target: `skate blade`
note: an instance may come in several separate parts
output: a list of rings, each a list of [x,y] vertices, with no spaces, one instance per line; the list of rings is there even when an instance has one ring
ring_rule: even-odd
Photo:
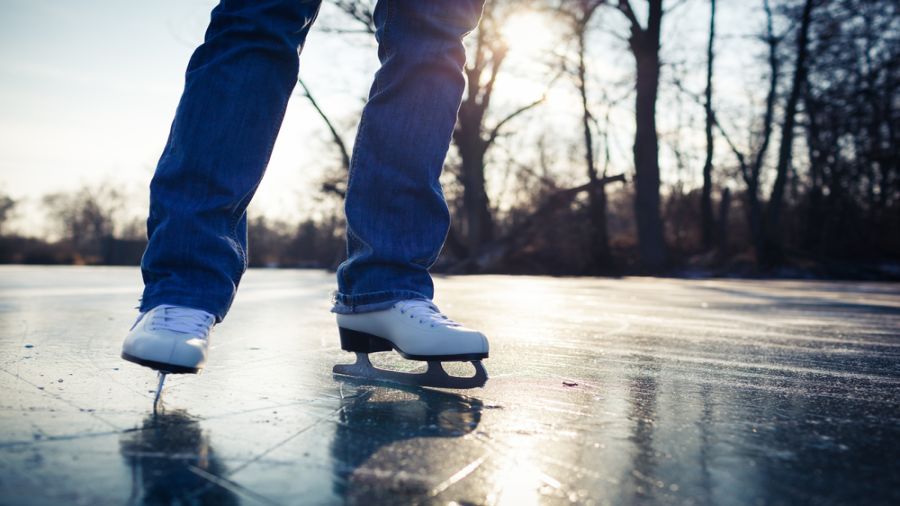
[[[168,373],[159,370],[158,375],[158,383],[156,391],[154,396],[153,407],[153,411],[154,415],[157,414],[161,405],[161,398],[164,384],[166,377]]]
[[[476,373],[470,377],[463,377],[451,376],[444,370],[439,361],[428,361],[426,370],[420,373],[410,372],[410,373],[380,369],[372,365],[366,353],[356,352],[356,362],[352,364],[338,364],[333,367],[334,374],[375,381],[380,381],[412,386],[451,389],[469,389],[483,387],[488,379],[487,373],[481,361],[471,361]]]

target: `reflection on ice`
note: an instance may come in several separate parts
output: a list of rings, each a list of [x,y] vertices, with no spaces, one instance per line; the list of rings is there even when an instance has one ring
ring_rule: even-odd
[[[148,415],[140,428],[122,434],[120,441],[120,453],[131,469],[132,485],[129,503],[151,505],[188,504],[239,505],[239,498],[229,490],[211,483],[207,478],[225,475],[226,469],[211,447],[209,435],[204,433],[197,421],[183,411],[177,410]]]
[[[487,503],[508,506],[527,506],[540,504],[541,488],[552,487],[559,488],[559,482],[539,471],[536,463],[540,461],[536,454],[534,446],[538,440],[528,433],[507,439],[504,443],[510,450],[499,461],[502,465],[491,474],[489,481],[493,483],[491,492],[487,493]]]
[[[404,455],[409,461],[397,461],[398,454],[392,451],[395,444],[422,438],[459,438],[477,429],[481,419],[482,401],[442,391],[395,385],[391,386],[336,376],[345,386],[356,388],[355,393],[342,397],[340,414],[331,447],[335,473],[340,478],[334,481],[335,492],[350,504],[371,502],[372,494],[388,487],[398,502],[405,502],[419,495],[428,495],[434,488],[434,477],[422,473],[423,468],[413,463],[423,458],[441,458],[436,452]]]

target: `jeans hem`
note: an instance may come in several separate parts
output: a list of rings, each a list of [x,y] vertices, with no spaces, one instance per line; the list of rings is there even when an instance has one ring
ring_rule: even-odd
[[[405,290],[399,291],[386,291],[376,292],[354,295],[335,293],[333,297],[333,307],[330,311],[337,314],[350,314],[371,312],[383,310],[389,308],[395,303],[402,300],[418,299],[425,300],[432,300],[420,292]]]
[[[227,309],[223,311],[220,307],[211,306],[209,298],[200,298],[195,295],[179,294],[168,294],[166,295],[156,295],[148,297],[142,297],[138,307],[139,311],[143,313],[163,304],[175,305],[204,311],[213,314],[218,324],[224,319]]]

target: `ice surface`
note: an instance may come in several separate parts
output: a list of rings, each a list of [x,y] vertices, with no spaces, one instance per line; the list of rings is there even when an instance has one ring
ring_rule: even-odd
[[[119,359],[121,340],[133,321],[140,284],[139,270],[132,268],[0,267],[0,504],[257,504],[457,503],[462,504],[900,504],[900,285],[872,283],[575,279],[493,276],[438,278],[438,306],[453,318],[485,331],[491,340],[491,358],[484,362],[491,378],[483,390],[439,391],[352,382],[331,375],[333,364],[353,362],[353,354],[342,352],[329,306],[333,275],[318,271],[249,271],[229,317],[213,331],[210,363],[202,375],[168,375],[160,414],[151,412],[156,373]],[[377,354],[372,362],[393,369],[416,368],[394,354]]]

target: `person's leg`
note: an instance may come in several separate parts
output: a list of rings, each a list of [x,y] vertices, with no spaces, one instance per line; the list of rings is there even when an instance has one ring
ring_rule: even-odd
[[[166,145],[151,183],[151,198],[148,225],[149,242],[141,263],[145,288],[139,309],[143,312],[163,303],[205,310],[221,320],[227,312],[247,263],[246,208],[262,177],[298,75],[298,54],[322,0],[222,0],[212,13],[204,43],[194,53],[187,68],[185,88]]]
[[[375,12],[376,34],[382,66],[377,73],[360,123],[352,159],[345,206],[347,221],[348,258],[338,269],[338,290],[333,311],[346,314],[382,310],[401,299],[432,299],[433,285],[428,269],[437,259],[449,228],[449,213],[439,181],[465,84],[463,73],[465,54],[462,38],[477,26],[484,0],[379,0]]]

